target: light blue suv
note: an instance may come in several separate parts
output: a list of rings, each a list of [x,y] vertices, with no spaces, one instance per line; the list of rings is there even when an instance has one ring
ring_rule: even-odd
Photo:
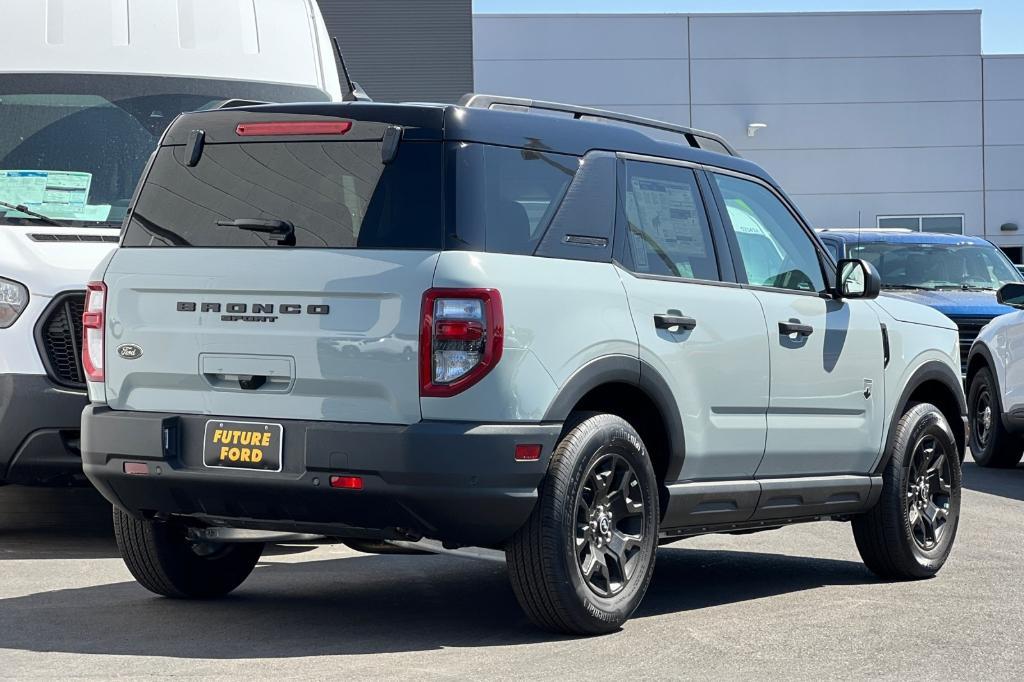
[[[118,248],[97,270],[85,306],[84,364],[92,403],[82,416],[84,472],[111,502],[124,561],[141,584],[159,594],[177,598],[219,597],[242,583],[259,559],[263,541],[297,533],[335,537],[363,551],[393,551],[429,540],[435,548],[481,547],[505,552],[514,592],[535,623],[556,631],[591,634],[617,629],[638,606],[651,580],[657,545],[704,533],[743,533],[814,520],[850,521],[864,562],[880,576],[903,579],[933,576],[950,554],[959,517],[965,409],[956,326],[936,310],[904,301],[878,299],[879,275],[867,261],[832,261],[793,204],[762,168],[734,156],[721,138],[664,123],[575,107],[508,98],[470,96],[459,105],[310,104],[250,107],[184,115],[169,128],[143,177]]]

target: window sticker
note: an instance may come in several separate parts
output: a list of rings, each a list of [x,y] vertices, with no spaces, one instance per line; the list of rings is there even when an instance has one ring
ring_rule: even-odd
[[[0,170],[0,199],[8,203],[25,206],[48,217],[90,220],[105,220],[110,212],[110,205],[88,206],[88,200],[92,177],[92,173],[82,172],[38,170],[19,170]]]
[[[668,248],[674,256],[705,258],[707,254],[702,225],[698,216],[698,202],[690,185],[661,180],[655,180],[633,177],[631,181],[632,189],[631,194],[635,200],[641,224],[654,240]]]

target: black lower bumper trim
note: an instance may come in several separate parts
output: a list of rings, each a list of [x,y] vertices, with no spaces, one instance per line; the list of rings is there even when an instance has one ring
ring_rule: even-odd
[[[108,499],[131,513],[184,515],[230,526],[316,532],[344,537],[389,537],[421,535],[455,543],[488,546],[500,545],[524,523],[534,507],[537,489],[562,426],[558,424],[482,424],[455,422],[423,422],[406,426],[223,417],[227,420],[266,421],[284,426],[282,472],[252,471],[205,467],[202,458],[205,424],[212,416],[117,411],[92,405],[83,414],[82,448],[85,474]],[[542,444],[541,460],[528,462],[516,461],[513,456],[516,444]],[[363,490],[331,489],[329,479],[332,474],[360,476]],[[148,475],[125,475],[125,461],[147,463]]]
[[[82,467],[78,444],[81,414],[87,403],[87,398],[84,392],[58,387],[44,375],[0,374],[0,482],[21,483],[55,483],[82,478]]]

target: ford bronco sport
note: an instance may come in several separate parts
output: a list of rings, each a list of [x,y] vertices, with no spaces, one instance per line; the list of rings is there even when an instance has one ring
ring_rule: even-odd
[[[229,541],[255,531],[318,534],[371,550],[420,540],[504,550],[514,591],[531,620],[550,630],[587,634],[615,630],[634,611],[649,586],[657,545],[704,533],[743,533],[812,520],[850,521],[863,560],[878,576],[905,579],[933,576],[947,559],[958,526],[965,409],[956,326],[935,310],[901,300],[877,300],[879,275],[866,261],[833,261],[785,194],[760,167],[736,157],[721,138],[659,122],[564,105],[475,95],[456,105],[313,104],[248,107],[182,115],[167,131],[140,185],[118,247],[88,286],[83,357],[92,402],[83,415],[84,472],[114,505],[116,534],[125,562],[141,584],[157,594],[181,598],[215,597],[237,588],[260,558],[261,544]]]

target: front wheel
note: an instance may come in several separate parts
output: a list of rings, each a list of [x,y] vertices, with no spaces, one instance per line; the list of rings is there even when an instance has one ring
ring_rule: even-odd
[[[149,591],[166,597],[199,599],[220,597],[234,590],[248,577],[262,554],[263,543],[230,544],[222,543],[196,543],[188,538],[186,525],[174,520],[155,521],[133,516],[115,507],[113,513],[115,535],[123,560],[136,580]]]
[[[958,528],[961,493],[960,457],[955,439],[943,414],[934,405],[922,403],[909,407],[897,424],[889,459],[884,471],[881,497],[872,511],[854,518],[852,525],[857,547],[866,566],[879,577],[905,580],[931,577],[939,571],[949,556]]]
[[[639,436],[629,423],[614,415],[600,414],[583,419],[563,437],[553,454],[547,476],[540,487],[538,503],[527,523],[516,533],[506,550],[512,587],[523,609],[538,626],[553,631],[574,634],[600,634],[615,630],[625,622],[642,600],[652,576],[658,535],[658,508],[657,483],[649,457]]]
[[[1007,431],[1003,424],[1001,416],[1002,411],[996,383],[989,368],[985,366],[975,374],[969,387],[968,396],[971,453],[976,463],[982,467],[1011,468],[1016,466],[1024,453],[1024,441],[1018,436]]]

